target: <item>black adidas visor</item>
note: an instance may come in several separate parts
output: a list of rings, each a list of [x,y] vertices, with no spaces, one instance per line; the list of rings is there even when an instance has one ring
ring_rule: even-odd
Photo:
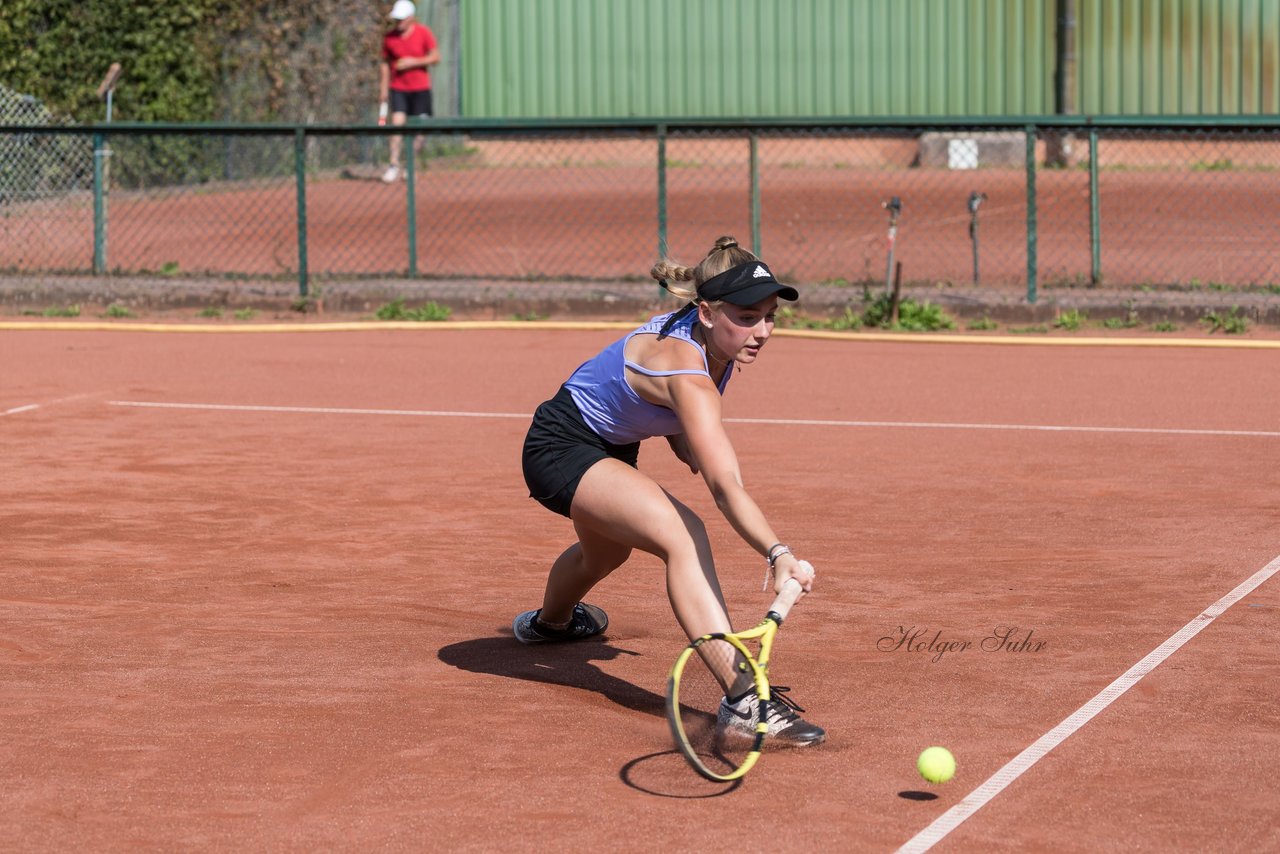
[[[800,295],[795,288],[778,282],[764,262],[752,261],[732,268],[704,282],[698,290],[699,298],[708,301],[721,300],[739,306],[751,306],[774,294],[787,301],[796,301]]]

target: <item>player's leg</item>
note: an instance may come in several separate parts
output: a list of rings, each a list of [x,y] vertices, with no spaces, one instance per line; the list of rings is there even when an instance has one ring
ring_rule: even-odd
[[[432,90],[428,89],[412,93],[411,104],[408,114],[413,117],[414,121],[420,123],[429,119],[433,114],[433,101]],[[426,135],[419,134],[414,136],[414,155],[419,159],[426,142]]]
[[[547,580],[539,622],[553,628],[564,628],[571,621],[574,605],[580,602],[593,587],[625,562],[632,552],[632,548],[575,522],[575,529],[580,540],[563,552],[553,564]]]
[[[389,167],[383,176],[383,182],[392,183],[399,179],[402,137],[398,135],[389,136]],[[391,95],[392,109],[390,119],[393,126],[399,127],[404,126],[407,120],[404,102],[404,93],[392,89]]]
[[[629,548],[638,548],[658,557],[665,562],[668,597],[678,621],[691,640],[713,632],[729,632],[731,627],[705,526],[697,514],[639,471],[617,460],[607,459],[594,464],[583,477],[574,495],[570,514],[579,532],[591,532]],[[729,695],[740,696],[751,687],[750,673],[737,667],[741,656],[726,642],[706,643],[698,650]],[[572,608],[594,581],[583,576],[584,587],[566,588],[567,599],[551,603],[557,608]]]
[[[582,477],[573,498],[571,517],[580,531],[585,529],[627,548],[638,548],[663,560],[666,565],[668,594],[679,623],[691,639],[712,632],[730,631],[730,626],[705,527],[695,513],[671,496],[650,478],[628,465],[613,458],[596,462]]]

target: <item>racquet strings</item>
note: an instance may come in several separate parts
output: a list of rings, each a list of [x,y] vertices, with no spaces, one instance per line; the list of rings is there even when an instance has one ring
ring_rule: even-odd
[[[715,774],[728,774],[741,766],[752,749],[757,706],[746,703],[722,711],[721,706],[726,694],[721,680],[732,680],[729,691],[735,696],[749,692],[754,684],[750,668],[739,651],[724,640],[708,640],[697,644],[696,653],[688,657],[679,684],[679,716],[687,744],[705,768]]]

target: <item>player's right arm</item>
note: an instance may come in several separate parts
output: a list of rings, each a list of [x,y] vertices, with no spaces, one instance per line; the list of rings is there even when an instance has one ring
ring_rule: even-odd
[[[720,394],[708,377],[701,375],[677,375],[665,379],[673,410],[679,417],[689,451],[719,509],[742,538],[764,557],[779,540],[763,513],[744,487],[735,451],[723,426]],[[795,577],[805,591],[812,590],[813,579],[801,570],[796,558],[790,554],[784,554],[775,561],[775,591],[780,593],[787,578]]]
[[[380,104],[385,104],[389,101],[390,67],[387,59],[384,57],[379,66],[379,96]]]

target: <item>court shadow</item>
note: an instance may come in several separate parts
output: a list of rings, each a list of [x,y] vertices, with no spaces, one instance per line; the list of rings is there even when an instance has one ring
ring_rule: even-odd
[[[922,801],[929,801],[937,799],[937,795],[933,793],[914,790],[907,790],[898,793],[898,797],[909,800]]]
[[[507,635],[473,639],[447,645],[438,651],[438,659],[448,665],[467,671],[577,688],[598,693],[622,707],[659,717],[665,717],[665,697],[601,671],[593,662],[610,661],[622,655],[639,656],[636,652],[612,646],[604,639],[558,644],[524,645]]]
[[[632,789],[654,796],[679,799],[703,799],[723,796],[737,790],[742,783],[741,779],[726,783],[708,781],[694,772],[677,750],[667,750],[639,757],[626,763],[620,771],[619,776],[623,783]]]

